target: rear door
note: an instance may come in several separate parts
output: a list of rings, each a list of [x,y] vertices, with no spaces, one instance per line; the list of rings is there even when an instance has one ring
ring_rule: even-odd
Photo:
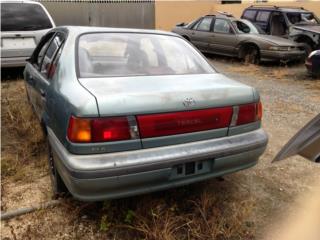
[[[230,21],[226,19],[221,19],[217,18],[214,23],[213,30],[213,32],[210,38],[209,48],[211,52],[220,54],[225,55],[234,55],[238,40],[234,30],[231,25]]]
[[[203,18],[193,27],[190,38],[191,42],[201,51],[203,52],[207,52],[208,51],[210,35],[212,34],[211,31],[211,29],[213,18],[212,16],[208,16]]]
[[[47,98],[47,93],[49,89],[51,80],[55,72],[56,68],[56,60],[60,55],[63,44],[65,40],[64,34],[60,32],[50,32],[41,42],[39,48],[35,50],[35,52],[31,59],[31,63],[27,64],[25,72],[25,77],[27,84],[28,93],[32,104],[34,108],[39,119],[41,119],[45,110]]]

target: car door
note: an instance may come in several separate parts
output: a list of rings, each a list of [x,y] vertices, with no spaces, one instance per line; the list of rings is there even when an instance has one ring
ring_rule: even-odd
[[[50,81],[55,71],[55,60],[60,50],[65,39],[64,33],[57,32],[57,33],[52,32],[39,44],[41,45],[39,49],[35,51],[35,52],[26,68],[25,77],[27,84],[28,93],[32,104],[39,119],[42,119],[44,115],[45,109],[47,105],[47,93],[50,87]]]
[[[210,29],[212,24],[213,16],[207,16],[203,18],[198,22],[198,23],[193,26],[190,38],[190,40],[200,51],[204,52],[208,52],[209,40],[211,33]]]
[[[236,47],[238,42],[238,39],[234,29],[233,28],[230,21],[228,19],[224,19],[216,18],[214,22],[213,29],[213,35],[212,33],[209,39],[210,39],[209,47],[211,52],[214,53],[225,55],[235,55],[236,51]]]
[[[301,129],[299,131],[296,135],[292,137],[286,145],[282,148],[273,161],[279,161],[298,154],[314,162],[320,163],[320,114],[319,114]]]

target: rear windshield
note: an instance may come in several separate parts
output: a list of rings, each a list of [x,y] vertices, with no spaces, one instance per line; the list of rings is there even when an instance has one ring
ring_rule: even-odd
[[[52,28],[52,25],[49,18],[44,10],[41,6],[37,4],[15,3],[1,3],[1,31],[28,31],[45,29]]]
[[[192,74],[204,74],[214,72],[213,68],[206,61],[193,47],[183,40],[177,37],[163,35],[149,34],[121,33],[95,33],[82,35],[79,39],[78,52],[78,60],[80,77],[97,77],[120,76],[132,76],[165,75]]]

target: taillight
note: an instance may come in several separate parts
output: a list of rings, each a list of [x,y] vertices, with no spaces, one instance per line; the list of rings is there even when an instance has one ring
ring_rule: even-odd
[[[114,141],[127,140],[137,138],[137,129],[134,118],[133,120],[129,117],[121,117],[99,118],[79,118],[71,116],[69,121],[68,132],[68,139],[72,142],[84,142],[99,142]]]
[[[142,138],[146,138],[164,136],[187,133],[207,130],[228,127],[230,123],[232,114],[232,107],[225,107],[223,108],[207,109],[201,110],[197,110],[182,112],[155,114],[137,116],[138,126],[139,124],[140,135]]]
[[[257,103],[248,104],[244,105],[240,105],[239,107],[236,125],[241,125],[251,123],[262,119],[262,106],[261,102],[259,102]]]

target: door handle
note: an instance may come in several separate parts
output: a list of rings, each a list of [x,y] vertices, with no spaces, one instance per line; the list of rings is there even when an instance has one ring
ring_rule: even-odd
[[[34,80],[32,76],[33,75],[29,75],[27,78],[27,83],[28,81],[31,85],[34,81]]]

